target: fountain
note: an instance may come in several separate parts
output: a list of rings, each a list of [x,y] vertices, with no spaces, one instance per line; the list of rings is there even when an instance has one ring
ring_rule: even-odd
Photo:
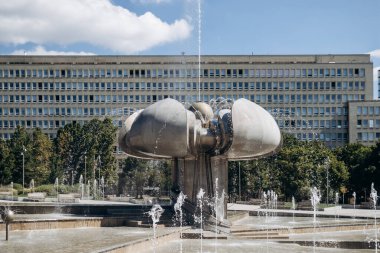
[[[201,24],[202,24],[201,21],[202,21],[201,16],[202,12],[201,11],[201,0],[198,0],[198,38],[198,101],[202,100],[201,99],[201,61],[201,31],[202,33]]]
[[[376,189],[374,187],[374,183],[371,184],[371,189],[370,198],[371,198],[374,210],[374,214],[375,222],[374,226],[375,230],[375,241],[374,239],[375,245],[375,252],[377,253],[378,251],[378,244],[377,221],[376,209],[377,201],[378,197]]]
[[[11,198],[12,202],[14,199],[13,198],[13,193],[14,195],[13,190],[14,186],[12,181],[10,184],[11,192]]]
[[[224,201],[224,195],[227,190],[227,160],[245,160],[262,157],[272,153],[279,147],[281,138],[277,124],[269,114],[259,106],[245,99],[235,101],[219,98],[210,102],[210,106],[202,102],[193,103],[186,107],[180,103],[171,99],[165,99],[133,114],[127,119],[119,136],[120,147],[129,155],[141,158],[156,159],[174,159],[173,173],[174,193],[178,194],[175,210],[180,213],[181,238],[182,236],[183,206],[190,212],[196,209],[193,205],[197,205],[200,211],[201,247],[203,253],[203,221],[204,204],[205,196],[214,197],[215,231],[215,252],[217,251],[218,229],[218,222],[226,218],[226,207]],[[198,102],[201,98],[201,0],[198,1]],[[160,205],[154,205],[149,213],[153,223],[153,247],[155,253],[157,248],[157,225],[164,210]],[[266,222],[268,217],[268,210],[272,209],[272,216],[276,215],[278,195],[273,191],[263,192],[266,210]],[[316,222],[316,209],[320,199],[320,192],[313,186],[311,199],[314,211],[314,231]],[[80,181],[82,196],[86,186],[87,197],[90,198],[90,181],[86,181],[86,172],[83,186],[83,177]],[[260,243],[254,243],[237,241],[238,244],[245,244],[248,252],[257,251],[250,246],[261,246]],[[266,224],[266,245],[267,253],[269,248],[268,224]],[[275,252],[293,251],[280,245]],[[229,241],[227,247],[228,252],[232,251],[234,242]],[[93,186],[94,199],[96,196],[97,182],[95,178]],[[103,199],[104,197],[104,177],[99,179],[99,186],[103,186]],[[293,196],[292,200],[293,218],[294,223],[295,200]],[[58,177],[55,184],[58,198]],[[91,238],[91,245],[97,242]],[[90,237],[86,235],[79,240],[84,239]],[[328,193],[328,177],[327,179],[327,197]],[[46,244],[45,238],[41,244]],[[181,253],[183,251],[181,239]],[[101,239],[105,241],[102,234]],[[112,234],[113,239],[116,235]]]
[[[201,252],[203,252],[203,208],[204,196],[205,192],[201,187],[197,195],[198,205],[200,212],[199,220],[200,226],[200,236]]]
[[[149,106],[143,110],[138,111],[128,117],[119,133],[119,147],[130,156],[152,159],[173,159],[172,177],[173,181],[173,193],[178,194],[181,190],[187,197],[184,208],[193,214],[197,201],[197,190],[202,188],[208,197],[213,198],[215,193],[214,184],[216,178],[218,178],[219,191],[227,191],[228,181],[227,164],[228,160],[247,160],[271,154],[280,146],[281,136],[278,126],[272,116],[260,106],[246,99],[239,99],[232,103],[222,98],[215,99],[214,104],[231,104],[230,109],[218,108],[214,111],[210,105],[202,102],[194,102],[187,108],[178,101],[168,98]]]
[[[87,183],[86,189],[87,195],[87,199],[90,199],[90,180],[88,180]]]
[[[57,201],[58,202],[59,201],[58,197],[59,199],[59,181],[58,176],[55,180],[55,181],[54,185],[56,189]]]
[[[335,194],[335,219],[339,220],[338,208],[339,202],[339,194],[337,191]]]
[[[79,182],[79,188],[81,199],[85,198],[84,197],[84,190],[83,177],[84,176],[80,175]]]
[[[268,216],[275,217],[276,215],[277,204],[278,196],[276,192],[272,190],[268,190],[267,192],[263,191],[262,196],[263,202],[265,206],[266,220],[266,222],[269,221],[267,220]]]
[[[320,197],[320,192],[316,187],[312,187],[311,190],[311,202],[313,209],[313,223],[315,224],[317,222],[316,219],[316,213],[319,202],[320,204],[321,195]]]
[[[218,218],[219,220],[218,211],[219,207],[218,204],[218,200],[219,196],[218,191],[218,178],[216,178],[215,181],[215,189],[214,200],[214,204],[215,222],[215,252],[217,252],[217,248],[218,232]]]
[[[201,101],[201,11],[202,0],[197,0],[198,18],[198,101],[190,104],[186,107],[178,101],[168,98],[157,102],[142,110],[135,112],[126,119],[119,133],[119,147],[130,156],[152,159],[173,159],[174,163],[172,168],[173,192],[177,194],[182,191],[187,197],[184,207],[187,211],[194,213],[197,202],[197,190],[202,188],[211,199],[216,192],[213,183],[218,177],[219,181],[220,191],[228,192],[228,160],[247,160],[272,154],[280,146],[281,138],[279,127],[271,114],[257,104],[245,99],[239,99],[234,102],[228,99],[218,98],[208,104]],[[213,104],[222,105],[222,107],[212,108]],[[227,204],[223,201],[225,210]],[[224,219],[226,219],[226,212],[224,212]]]
[[[182,205],[183,205],[186,198],[186,194],[185,196],[181,191],[179,195],[178,195],[176,204],[174,205],[174,209],[177,217],[177,221],[178,219],[180,223],[180,253],[184,252],[183,251],[182,235],[183,231],[183,214]],[[179,217],[177,216],[178,214],[179,216]]]
[[[356,217],[356,192],[353,192],[352,196],[353,198],[354,212],[354,220]]]
[[[313,252],[315,252],[315,246],[316,248],[315,240],[315,236],[316,222],[317,224],[316,217],[316,213],[319,202],[320,204],[321,197],[320,192],[316,187],[312,187],[311,190],[311,202],[313,209]]]
[[[263,201],[265,208],[265,222],[269,221],[268,220],[268,197],[265,191],[263,191],[262,196]]]
[[[93,186],[93,196],[95,200],[97,196],[97,181],[98,180],[94,179]]]
[[[157,224],[159,221],[161,216],[164,211],[162,207],[158,204],[154,204],[151,209],[148,213],[149,216],[151,217],[153,226],[153,246],[154,252],[156,252],[157,242],[156,238],[157,236]]]
[[[276,192],[274,191],[272,192],[273,196],[273,210],[274,208],[273,216],[276,216],[277,214],[277,206],[278,196]]]
[[[34,191],[35,186],[34,179],[31,179],[29,186],[29,187],[31,190],[31,192],[35,192]]]
[[[294,224],[294,220],[295,208],[296,208],[295,199],[293,195],[292,198],[292,210],[293,222]]]
[[[102,198],[104,201],[104,191],[105,185],[104,176],[102,176],[100,180],[100,185],[102,194]]]

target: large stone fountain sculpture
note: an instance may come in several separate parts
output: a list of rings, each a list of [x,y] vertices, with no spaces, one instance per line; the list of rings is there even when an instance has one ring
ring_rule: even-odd
[[[273,153],[280,145],[281,137],[278,125],[270,114],[260,106],[246,99],[239,99],[234,102],[220,98],[208,104],[201,102],[195,102],[187,107],[174,99],[165,99],[149,106],[145,109],[136,112],[127,118],[119,136],[119,145],[128,155],[140,158],[151,159],[173,159],[172,177],[174,188],[174,192],[179,193],[181,191],[187,195],[190,206],[197,203],[196,197],[199,189],[203,188],[208,196],[212,197],[215,192],[215,179],[218,178],[218,184],[219,197],[223,190],[227,193],[228,181],[227,160],[244,160],[253,159]]]

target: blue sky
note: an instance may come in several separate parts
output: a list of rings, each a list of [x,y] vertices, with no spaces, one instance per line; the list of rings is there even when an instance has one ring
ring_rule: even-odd
[[[190,54],[198,54],[198,0],[18,0],[0,1],[0,54],[84,54],[107,54],[146,55],[179,54],[183,52]],[[380,67],[380,48],[379,19],[380,0],[225,0],[201,0],[201,54],[341,54],[370,53],[375,68]]]

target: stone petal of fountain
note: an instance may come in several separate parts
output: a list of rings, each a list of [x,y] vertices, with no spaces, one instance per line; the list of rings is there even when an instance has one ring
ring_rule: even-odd
[[[240,99],[235,101],[232,108],[233,138],[232,145],[226,156],[231,160],[239,160],[256,158],[272,152],[280,145],[281,139],[280,131],[273,117],[264,109],[258,105],[246,99]]]
[[[188,154],[188,134],[189,136],[188,122],[191,121],[191,116],[195,121],[195,116],[191,113],[178,101],[171,99],[164,99],[150,106],[143,110],[139,111],[128,117],[125,123],[125,127],[121,136],[125,141],[120,143],[123,150],[132,155],[143,158],[159,158],[186,157]]]

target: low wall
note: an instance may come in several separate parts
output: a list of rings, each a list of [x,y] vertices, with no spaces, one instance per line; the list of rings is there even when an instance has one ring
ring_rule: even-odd
[[[293,233],[297,234],[302,233],[313,233],[328,232],[347,231],[358,230],[365,231],[370,229],[374,229],[376,228],[375,224],[342,224],[338,225],[324,226],[311,227],[307,227],[289,228],[285,230],[280,228],[277,232],[280,234],[284,234]]]
[[[19,200],[18,199],[18,197],[16,196],[11,197],[13,196],[11,195],[0,195],[0,200],[15,201]]]
[[[30,203],[28,202],[21,202],[12,204],[12,209],[21,214],[48,214],[55,213],[68,214],[94,216],[94,215],[99,216],[109,215],[109,209],[118,210],[116,209],[125,210],[134,210],[144,212],[152,206],[146,205],[125,205],[103,204],[92,204],[70,203],[61,203],[49,204],[37,202]],[[164,209],[172,207],[169,206],[162,206]]]
[[[10,230],[33,230],[56,229],[74,228],[93,227],[111,227],[124,226],[126,223],[126,218],[120,217],[101,217],[97,218],[89,218],[67,219],[57,219],[35,220],[21,220],[15,221],[10,224]],[[5,231],[5,224],[0,222],[0,231]]]

